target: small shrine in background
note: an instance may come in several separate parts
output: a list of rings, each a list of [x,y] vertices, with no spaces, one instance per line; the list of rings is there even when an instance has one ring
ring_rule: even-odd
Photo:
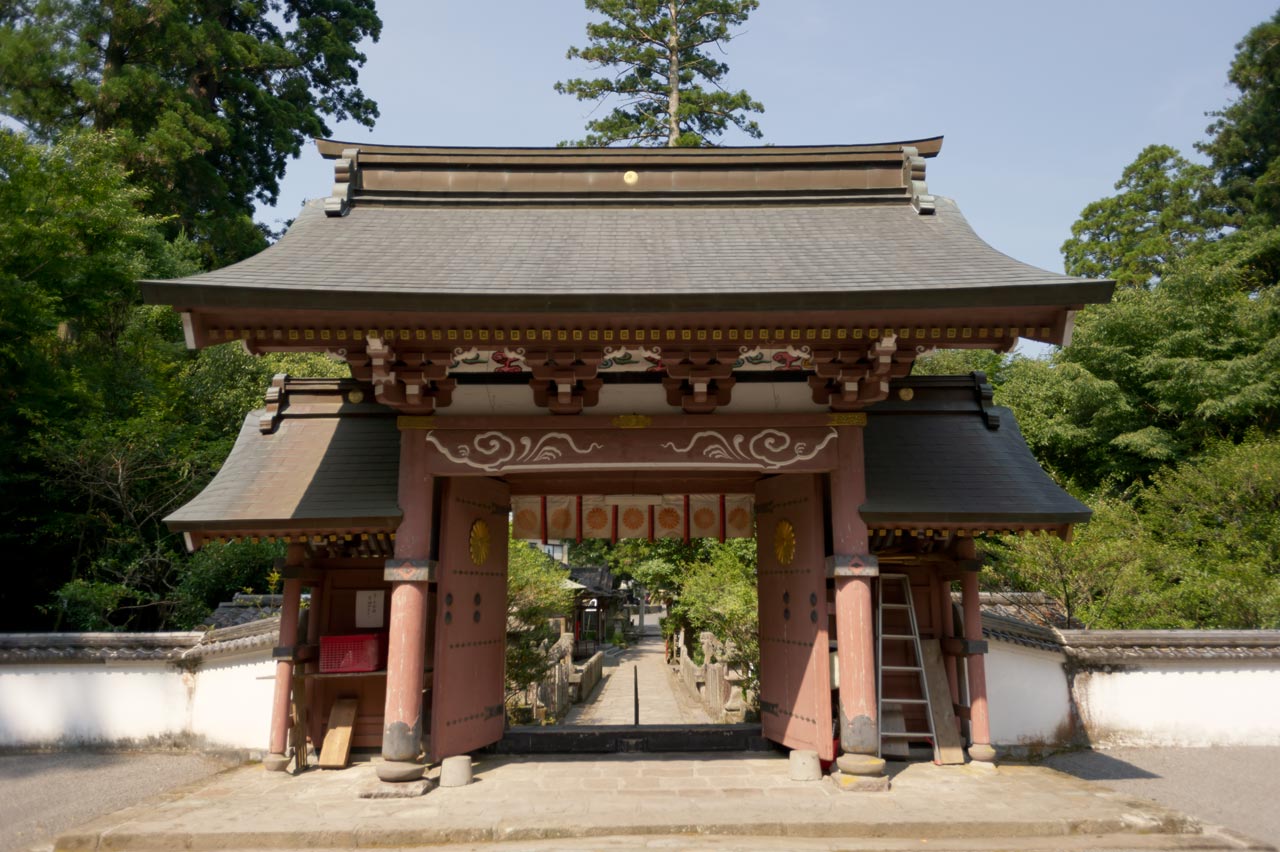
[[[316,747],[339,725],[354,745],[381,747],[383,780],[417,779],[427,763],[482,748],[503,734],[507,529],[526,539],[755,537],[758,547],[761,719],[766,738],[835,760],[850,789],[882,786],[883,756],[923,743],[943,762],[991,759],[974,539],[994,533],[1066,536],[1090,511],[1056,486],[1034,461],[1009,410],[994,406],[984,376],[912,377],[913,361],[935,348],[1010,350],[1020,338],[1061,345],[1070,337],[1074,311],[1110,297],[1113,282],[1070,278],[1012,260],[978,239],[953,201],[929,194],[924,170],[943,142],[934,138],[878,145],[688,149],[463,149],[318,142],[336,169],[329,197],[308,204],[282,239],[255,257],[205,275],[142,283],[146,300],[180,310],[191,348],[236,341],[252,352],[325,352],[350,364],[350,380],[279,377],[247,420],[222,470],[202,493],[166,520],[193,548],[224,539],[278,540],[288,545],[269,765],[286,766],[290,715]],[[302,589],[311,590],[306,630],[298,635]],[[962,590],[962,615],[951,607],[954,584]]]

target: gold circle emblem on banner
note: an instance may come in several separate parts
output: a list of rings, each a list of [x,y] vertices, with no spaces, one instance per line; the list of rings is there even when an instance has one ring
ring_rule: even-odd
[[[796,547],[796,534],[793,526],[788,520],[781,520],[776,523],[774,538],[774,551],[778,562],[785,566],[790,564],[794,559]]]
[[[469,553],[471,561],[477,566],[483,566],[488,559],[490,546],[490,537],[487,523],[481,519],[477,519],[471,526],[469,538]]]

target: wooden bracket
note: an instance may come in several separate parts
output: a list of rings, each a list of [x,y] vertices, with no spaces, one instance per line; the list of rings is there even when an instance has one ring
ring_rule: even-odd
[[[814,403],[830,406],[833,411],[842,412],[858,410],[887,398],[891,380],[909,375],[916,353],[914,348],[898,349],[896,335],[889,335],[868,346],[845,349],[818,349],[813,354],[815,374],[808,379]]]
[[[364,354],[354,353],[347,355],[353,377],[370,382],[373,386],[376,400],[406,414],[429,415],[438,407],[445,407],[450,404],[457,381],[447,378],[453,355],[447,351],[406,350],[399,352],[387,341],[379,337],[368,337]]]
[[[557,414],[580,414],[583,409],[597,405],[603,381],[597,374],[604,356],[602,350],[548,350],[528,351],[525,356],[525,363],[533,374],[530,385],[533,390],[535,404]]]
[[[732,389],[737,380],[732,377],[733,365],[739,356],[736,350],[704,350],[678,351],[663,354],[661,361],[667,375],[662,379],[669,405],[681,407],[684,412],[691,414],[711,413],[718,407],[730,403]]]

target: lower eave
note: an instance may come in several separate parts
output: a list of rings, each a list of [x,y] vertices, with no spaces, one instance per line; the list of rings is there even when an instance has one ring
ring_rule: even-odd
[[[1003,287],[937,288],[883,292],[821,292],[778,290],[763,292],[716,290],[686,293],[625,293],[611,292],[542,294],[523,292],[464,293],[372,290],[352,291],[315,290],[303,288],[208,286],[170,281],[141,281],[140,286],[146,303],[175,305],[180,310],[247,308],[368,311],[413,311],[486,313],[551,312],[566,314],[652,312],[670,313],[697,312],[880,310],[945,308],[993,308],[1015,306],[1068,306],[1109,301],[1115,284],[1111,280]]]

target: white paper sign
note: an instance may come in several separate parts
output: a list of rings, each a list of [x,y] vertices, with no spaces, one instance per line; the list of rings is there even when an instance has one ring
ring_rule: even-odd
[[[356,601],[355,624],[356,628],[382,628],[384,621],[384,606],[385,592],[381,590],[363,590],[356,592]]]

